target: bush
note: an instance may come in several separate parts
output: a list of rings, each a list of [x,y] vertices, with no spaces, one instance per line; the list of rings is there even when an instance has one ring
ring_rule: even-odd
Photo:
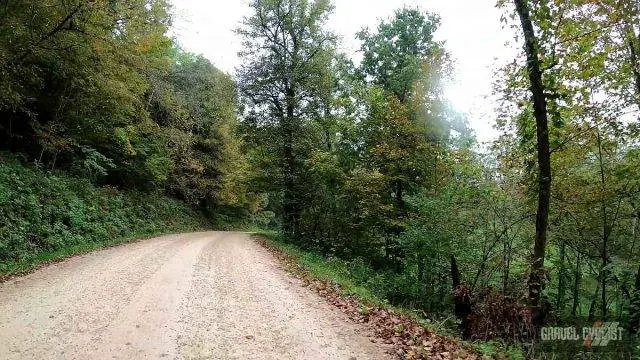
[[[96,188],[87,180],[56,173],[46,173],[38,169],[24,166],[14,156],[0,154],[0,274],[8,264],[21,261],[43,253],[54,252],[76,246],[114,243],[125,239],[167,232],[187,231],[207,227],[208,223],[202,215],[187,205],[158,193],[148,193],[136,191],[122,191],[109,187]]]

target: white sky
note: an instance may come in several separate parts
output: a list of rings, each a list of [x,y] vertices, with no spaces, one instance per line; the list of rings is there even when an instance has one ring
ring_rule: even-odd
[[[330,28],[342,37],[341,50],[356,57],[359,43],[355,38],[355,33],[365,26],[374,30],[380,20],[393,16],[394,10],[403,6],[416,7],[439,14],[441,18],[441,25],[436,34],[436,40],[445,41],[445,47],[452,55],[455,61],[454,83],[447,86],[446,94],[457,110],[466,113],[479,141],[484,142],[494,139],[497,134],[493,127],[493,102],[485,97],[491,95],[494,71],[514,58],[518,50],[514,45],[505,45],[513,39],[510,30],[502,28],[500,21],[501,10],[495,8],[496,0],[334,0],[335,10],[329,24]],[[174,8],[174,27],[173,32],[183,47],[189,51],[202,54],[222,70],[232,74],[239,61],[237,55],[242,44],[233,32],[243,17],[250,14],[249,0],[172,0]]]

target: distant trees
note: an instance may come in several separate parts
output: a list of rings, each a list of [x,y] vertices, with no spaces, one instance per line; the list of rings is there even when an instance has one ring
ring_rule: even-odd
[[[201,56],[197,56],[173,49],[173,63],[167,71],[152,81],[148,99],[151,109],[151,115],[161,127],[167,127],[163,131],[163,137],[171,149],[172,174],[167,183],[168,189],[190,203],[212,208],[221,204],[240,206],[247,201],[244,186],[245,173],[248,169],[246,162],[240,151],[241,143],[237,134],[237,113],[238,102],[235,82],[231,77],[212,66],[210,62]]]

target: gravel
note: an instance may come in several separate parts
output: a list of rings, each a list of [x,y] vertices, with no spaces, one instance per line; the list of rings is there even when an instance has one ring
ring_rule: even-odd
[[[342,312],[328,304],[314,292],[300,285],[299,281],[283,272],[276,259],[246,234],[230,232],[207,232],[167,236],[133,243],[81,256],[47,267],[27,276],[10,280],[0,285],[0,359],[346,359],[387,359],[386,349],[368,338],[368,328],[350,322]]]

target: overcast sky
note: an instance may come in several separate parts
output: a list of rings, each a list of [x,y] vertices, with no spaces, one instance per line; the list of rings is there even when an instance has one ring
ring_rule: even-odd
[[[439,14],[441,18],[441,25],[435,39],[446,42],[445,47],[452,55],[455,61],[454,83],[447,86],[446,95],[458,110],[467,114],[471,125],[480,141],[490,141],[497,133],[493,129],[492,102],[484,97],[491,94],[494,70],[513,59],[518,50],[513,45],[511,31],[502,28],[500,21],[501,10],[495,8],[496,0],[334,0],[335,10],[329,24],[330,28],[342,37],[341,50],[355,56],[359,46],[354,34],[364,27],[375,28],[380,19],[386,19],[393,15],[394,10],[403,6],[416,7]],[[172,0],[174,7],[174,34],[186,50],[202,54],[224,71],[233,74],[238,62],[237,54],[241,46],[240,41],[233,32],[243,17],[250,14],[249,0]]]

